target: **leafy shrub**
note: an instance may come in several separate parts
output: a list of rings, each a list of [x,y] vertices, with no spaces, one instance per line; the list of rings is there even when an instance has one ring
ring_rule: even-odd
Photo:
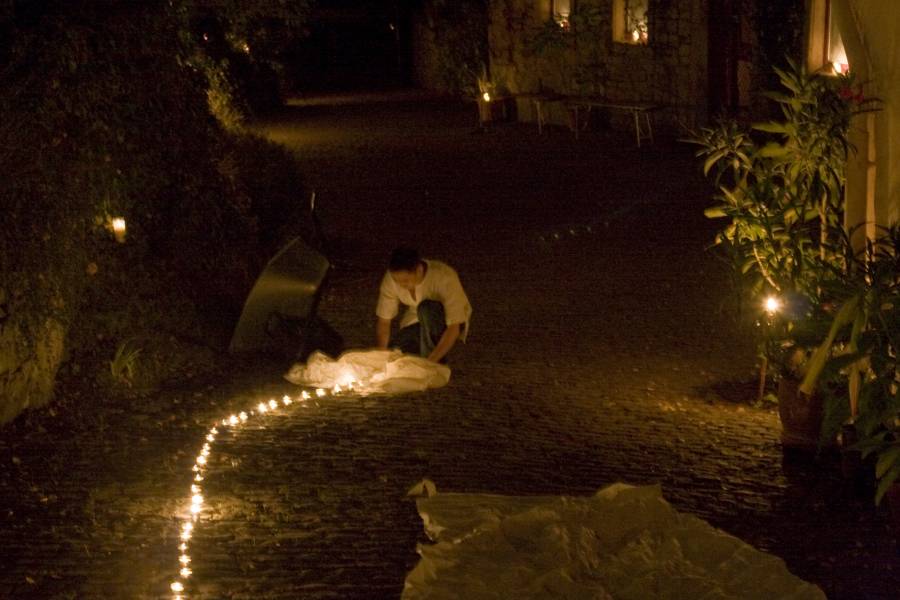
[[[170,339],[173,351],[185,351],[192,344],[207,367],[210,349],[222,346],[258,269],[286,230],[279,223],[280,214],[290,223],[289,199],[300,184],[288,155],[259,140],[225,133],[210,111],[207,99],[209,81],[187,32],[188,6],[168,1],[71,3],[50,1],[23,5],[21,11],[0,16],[0,30],[11,32],[0,49],[0,168],[1,236],[0,241],[0,375],[0,423],[25,407],[48,401],[59,366],[67,362],[66,373],[107,373],[116,350],[112,340],[141,339],[141,364],[164,354],[160,340]],[[167,369],[193,369],[188,360],[171,359],[146,375],[148,387],[172,375]],[[107,227],[112,216],[124,216],[128,228],[127,243],[117,244]],[[141,368],[131,374],[136,380],[145,377]]]

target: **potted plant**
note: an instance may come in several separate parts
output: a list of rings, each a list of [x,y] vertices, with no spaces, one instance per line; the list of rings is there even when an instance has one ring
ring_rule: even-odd
[[[730,258],[742,287],[755,301],[756,307],[766,303],[766,315],[760,315],[762,338],[760,345],[762,383],[771,364],[779,377],[779,408],[784,428],[782,442],[786,447],[817,448],[823,411],[820,397],[799,385],[806,373],[808,357],[823,339],[834,304],[828,293],[845,259],[841,251],[844,171],[850,146],[847,138],[851,116],[865,101],[858,95],[844,92],[853,86],[849,76],[827,77],[809,73],[793,63],[788,70],[775,69],[784,91],[769,94],[781,110],[781,119],[755,125],[747,132],[733,122],[721,121],[714,127],[704,128],[689,141],[700,146],[697,156],[704,159],[704,174],[712,176],[719,190],[717,205],[705,211],[708,217],[727,219],[714,242]]]

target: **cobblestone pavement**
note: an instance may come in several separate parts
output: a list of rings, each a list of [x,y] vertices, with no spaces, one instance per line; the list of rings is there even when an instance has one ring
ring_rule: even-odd
[[[319,312],[354,347],[371,345],[375,294],[386,253],[403,240],[457,267],[475,310],[469,342],[451,354],[452,380],[447,388],[397,397],[331,397],[262,418],[216,440],[206,484],[207,510],[195,535],[192,598],[399,598],[405,573],[415,564],[423,527],[405,490],[425,476],[442,490],[520,494],[590,494],[610,482],[659,483],[670,502],[783,559],[794,573],[819,585],[834,599],[889,599],[900,589],[900,557],[884,512],[841,480],[834,465],[785,463],[778,441],[779,421],[773,410],[752,407],[754,358],[749,338],[727,318],[727,271],[704,250],[714,228],[701,214],[709,192],[688,149],[668,142],[637,151],[626,136],[591,131],[576,143],[568,132],[505,124],[479,134],[474,127],[475,107],[425,99],[397,102],[297,104],[260,130],[295,149],[319,203],[337,266]],[[0,596],[15,598],[162,598],[176,570],[177,512],[183,507],[192,461],[209,420],[262,397],[297,391],[279,378],[286,364],[244,364],[231,377],[166,392],[167,406],[104,410],[68,437],[22,442],[13,429],[0,437],[4,460],[18,461],[0,478],[0,490],[10,499],[1,538]],[[77,449],[65,471],[44,468],[51,455]]]

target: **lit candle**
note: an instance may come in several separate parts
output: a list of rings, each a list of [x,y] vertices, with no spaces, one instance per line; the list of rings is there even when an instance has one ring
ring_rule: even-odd
[[[112,228],[116,241],[120,243],[124,243],[125,239],[126,231],[126,223],[124,218],[120,217],[112,218]]]
[[[764,303],[764,307],[767,313],[773,315],[778,312],[781,308],[782,304],[778,298],[774,296],[770,296],[765,299]]]

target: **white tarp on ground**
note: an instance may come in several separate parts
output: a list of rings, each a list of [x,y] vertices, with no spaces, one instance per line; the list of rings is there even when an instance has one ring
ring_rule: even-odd
[[[451,371],[449,367],[415,355],[404,354],[398,350],[357,350],[344,353],[336,360],[320,352],[314,352],[306,362],[294,364],[285,376],[288,381],[299,385],[323,388],[346,387],[352,382],[353,390],[362,394],[375,393],[401,393],[417,391],[444,386],[448,383]]]
[[[620,483],[606,487],[592,497],[543,496],[539,497],[440,493],[416,501],[428,537],[437,543],[419,545],[420,563],[407,575],[403,600],[551,600],[633,600],[664,599],[705,600],[736,599],[826,600],[820,588],[793,576],[780,558],[760,551],[696,517],[676,511],[663,498],[659,486],[635,487]],[[414,495],[424,493],[430,482],[424,482],[409,492]]]

